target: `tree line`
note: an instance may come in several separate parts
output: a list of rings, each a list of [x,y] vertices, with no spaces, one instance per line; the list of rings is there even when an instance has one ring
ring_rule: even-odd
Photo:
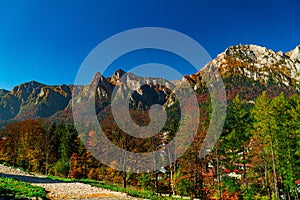
[[[243,99],[238,95],[231,99],[228,103],[227,115],[222,134],[214,148],[203,158],[199,158],[198,154],[209,124],[210,116],[210,101],[200,96],[200,125],[192,143],[187,151],[174,163],[169,163],[163,170],[141,174],[121,173],[100,163],[85,147],[80,139],[76,130],[73,125],[57,124],[42,120],[28,120],[9,124],[1,131],[0,150],[0,162],[16,166],[34,172],[64,177],[79,178],[88,178],[98,180],[104,180],[111,183],[122,184],[154,191],[161,193],[165,193],[209,199],[213,198],[234,199],[300,199],[300,189],[297,181],[300,177],[300,98],[296,95],[287,97],[283,94],[272,98],[264,91],[255,101],[248,101]],[[151,138],[141,139],[130,137],[118,129],[111,114],[100,122],[105,133],[110,140],[121,148],[125,148],[129,151],[136,152],[141,149],[145,152],[149,152],[159,148],[163,143],[167,143],[174,138],[178,129],[178,106],[176,104],[168,109],[168,120],[162,132]],[[131,115],[141,125],[149,123],[147,112],[131,110]],[[93,137],[94,133],[90,132],[88,136]],[[184,124],[186,130],[190,124]],[[164,137],[165,132],[168,132],[168,136]]]

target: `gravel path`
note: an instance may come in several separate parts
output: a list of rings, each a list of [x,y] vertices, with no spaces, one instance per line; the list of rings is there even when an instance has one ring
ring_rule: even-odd
[[[48,197],[51,199],[79,199],[94,200],[98,199],[107,200],[138,200],[138,198],[128,197],[126,194],[103,189],[101,188],[93,187],[87,184],[75,182],[65,182],[53,180],[49,179],[44,176],[36,175],[31,175],[18,169],[14,169],[0,164],[0,175],[7,177],[15,178],[22,181],[30,183],[33,185],[39,186],[45,188],[48,193]]]

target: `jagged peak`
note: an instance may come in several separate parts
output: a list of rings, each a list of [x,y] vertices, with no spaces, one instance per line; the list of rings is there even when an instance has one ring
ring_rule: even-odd
[[[97,80],[101,81],[105,80],[104,76],[99,72],[95,72],[97,73],[95,74],[93,80]]]
[[[293,61],[297,61],[300,62],[300,45],[299,45],[293,50],[289,52],[285,53],[281,51],[276,52],[276,51],[267,48],[259,45],[253,44],[248,44],[244,45],[240,44],[239,45],[233,46],[228,47],[225,51],[219,54],[216,59],[223,59],[226,57],[233,57],[238,59],[241,58],[247,58],[249,62],[250,61],[256,61],[254,60],[259,59],[261,60],[267,58],[265,57],[275,58],[278,60],[282,59],[289,58]]]
[[[225,51],[221,53],[214,59],[203,68],[202,72],[213,72],[215,68],[218,68],[220,73],[224,77],[230,77],[239,74],[241,75],[263,83],[267,83],[270,79],[273,81],[278,83],[278,85],[291,86],[295,86],[300,88],[300,45],[293,50],[285,54],[281,51],[276,52],[271,49],[262,46],[251,44],[245,45],[241,45],[232,46],[228,47]],[[201,77],[201,72],[194,75],[200,75]]]
[[[114,78],[119,79],[126,73],[124,70],[120,69],[119,69],[115,71],[112,77],[116,77]]]
[[[117,69],[119,70],[116,70],[112,76],[110,77],[110,81],[111,83],[116,84],[120,83],[121,79],[121,77],[125,74],[127,73],[123,70],[121,69]]]
[[[8,90],[4,89],[0,89],[0,92],[10,92]]]
[[[9,93],[9,91],[4,89],[0,89],[0,96],[2,96],[8,93]]]
[[[21,86],[28,86],[33,88],[45,86],[45,85],[39,82],[32,80],[31,81],[23,83],[24,84],[18,85]]]
[[[290,59],[295,60],[296,60],[300,62],[300,45],[297,46],[292,50],[284,54],[287,55]]]
[[[17,86],[14,87],[12,91],[13,94],[17,93],[20,90],[27,89],[25,90],[32,89],[37,89],[42,87],[45,86],[45,85],[39,82],[32,80],[33,81],[26,82]]]
[[[256,55],[264,54],[268,52],[276,53],[272,50],[268,49],[265,47],[259,45],[253,44],[248,44],[244,45],[240,44],[239,45],[233,46],[228,47],[223,53],[225,53],[227,55],[232,55],[237,53],[241,53],[252,52]]]

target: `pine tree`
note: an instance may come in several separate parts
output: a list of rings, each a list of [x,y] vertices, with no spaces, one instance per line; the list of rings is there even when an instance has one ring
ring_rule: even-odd
[[[235,168],[234,163],[243,164],[243,182],[245,186],[247,185],[246,174],[246,163],[248,163],[246,148],[250,141],[249,127],[251,127],[251,120],[249,110],[247,103],[242,100],[238,94],[233,99],[229,105],[227,112],[227,116],[224,127],[222,137],[221,135],[221,140],[219,153],[224,156],[225,160],[223,160],[223,165],[227,166],[228,169],[234,170]],[[237,181],[228,180],[228,184],[234,184],[234,187],[236,187]]]

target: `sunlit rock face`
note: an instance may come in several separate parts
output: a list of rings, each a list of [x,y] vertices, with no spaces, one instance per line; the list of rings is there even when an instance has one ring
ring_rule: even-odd
[[[80,103],[90,99],[95,98],[95,104],[96,112],[100,112],[105,106],[109,105],[113,95],[116,90],[120,90],[118,98],[128,98],[128,91],[131,91],[130,95],[130,107],[134,109],[148,109],[155,104],[160,104],[166,106],[170,106],[175,102],[175,98],[171,91],[175,87],[183,87],[187,81],[197,93],[205,92],[205,74],[211,73],[216,75],[215,78],[226,80],[225,87],[234,82],[233,77],[239,76],[247,79],[247,81],[258,83],[264,86],[271,84],[283,88],[292,88],[299,92],[300,70],[300,46],[286,53],[281,51],[277,52],[257,45],[249,45],[243,45],[231,46],[221,53],[214,59],[208,63],[197,73],[183,76],[182,80],[173,80],[170,82],[160,78],[141,77],[132,73],[126,72],[120,69],[114,72],[111,77],[105,77],[99,73],[96,73],[91,83],[86,86],[81,85],[75,86],[71,85],[49,86],[35,81],[31,81],[17,86],[10,91],[0,89],[0,121],[7,120],[21,120],[31,118],[46,118],[51,117],[64,119],[68,117],[71,121],[72,111],[72,98],[73,94],[83,94],[76,96],[75,102]],[[89,87],[92,85],[96,87]],[[236,84],[240,87],[239,83]]]

